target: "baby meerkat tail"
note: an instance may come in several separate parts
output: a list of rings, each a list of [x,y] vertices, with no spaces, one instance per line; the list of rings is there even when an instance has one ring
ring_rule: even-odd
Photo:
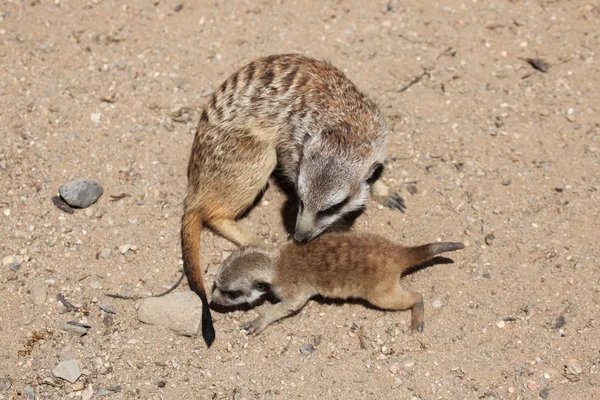
[[[204,340],[209,348],[215,340],[215,332],[206,292],[199,260],[200,244],[200,233],[203,225],[201,215],[196,211],[192,211],[186,210],[182,219],[181,238],[184,268],[191,290],[195,292],[200,298],[202,303],[202,335]]]
[[[464,248],[464,244],[457,242],[441,242],[439,243],[434,243],[413,247],[407,247],[403,248],[403,255],[406,261],[405,266],[404,264],[405,269],[419,264],[432,258],[442,253],[459,250]]]

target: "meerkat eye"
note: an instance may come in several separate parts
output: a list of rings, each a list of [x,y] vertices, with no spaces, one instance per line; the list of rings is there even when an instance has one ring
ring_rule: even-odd
[[[254,290],[256,290],[260,292],[267,292],[269,289],[269,285],[265,282],[255,282],[252,286]]]
[[[302,200],[300,198],[298,201],[298,209],[301,213],[302,212],[304,208],[304,204]]]
[[[243,294],[242,291],[236,290],[238,291],[222,291],[224,297],[231,300],[234,300],[238,298]]]
[[[348,197],[342,201],[316,213],[320,216],[327,216],[334,215],[340,211],[349,201],[351,197]]]

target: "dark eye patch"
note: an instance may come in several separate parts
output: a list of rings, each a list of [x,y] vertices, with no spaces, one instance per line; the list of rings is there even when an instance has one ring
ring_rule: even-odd
[[[228,299],[233,300],[234,300],[240,297],[243,293],[243,292],[238,290],[236,291],[222,291],[223,296]]]
[[[326,209],[317,212],[317,215],[321,217],[326,216],[330,216],[335,214],[340,210],[350,201],[350,197],[348,197],[341,202],[329,207]]]

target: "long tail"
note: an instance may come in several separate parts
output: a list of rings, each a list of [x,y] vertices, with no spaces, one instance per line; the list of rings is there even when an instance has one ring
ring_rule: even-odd
[[[201,217],[198,212],[186,210],[182,219],[181,238],[184,268],[191,290],[195,292],[200,298],[202,302],[202,336],[209,348],[215,340],[215,332],[203,280],[203,275],[201,269],[199,260],[200,242],[200,233],[203,225]]]
[[[434,243],[413,247],[406,247],[402,249],[404,258],[406,262],[403,266],[404,270],[428,260],[441,253],[459,250],[464,248],[464,244],[456,242],[441,242],[439,243]]]

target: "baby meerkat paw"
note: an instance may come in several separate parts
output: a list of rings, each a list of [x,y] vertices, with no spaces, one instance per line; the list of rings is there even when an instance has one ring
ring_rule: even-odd
[[[245,323],[242,327],[242,329],[246,331],[248,335],[256,336],[258,335],[266,328],[267,324],[263,323],[265,322],[259,317],[247,323]]]
[[[387,196],[375,197],[375,200],[381,204],[391,209],[396,209],[404,213],[406,209],[406,206],[403,198],[394,192]]]
[[[374,200],[383,205],[387,207],[392,209],[396,209],[402,212],[405,212],[406,206],[404,202],[403,198],[396,193],[391,191],[387,185],[380,180],[377,180],[371,187],[371,193]]]

